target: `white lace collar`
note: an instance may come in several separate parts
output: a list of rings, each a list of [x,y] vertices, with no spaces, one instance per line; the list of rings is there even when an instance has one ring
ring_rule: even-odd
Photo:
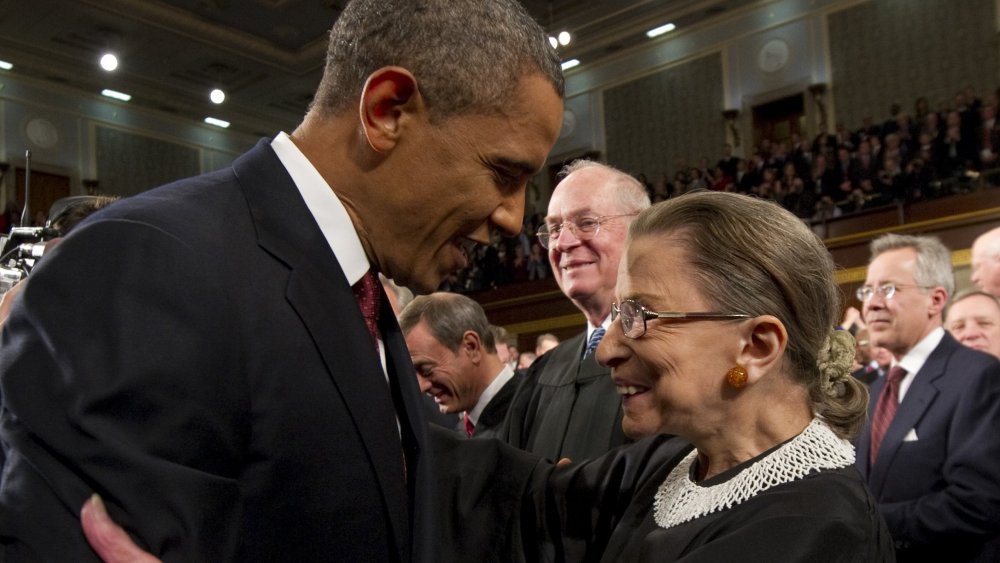
[[[700,486],[690,479],[691,469],[697,458],[698,450],[694,450],[673,469],[655,495],[654,504],[655,521],[661,528],[669,528],[688,521],[738,505],[772,487],[799,479],[810,473],[826,469],[837,469],[853,465],[855,460],[854,448],[847,440],[839,439],[826,424],[818,418],[814,418],[802,433],[777,448],[769,454],[757,460],[726,481],[712,486]]]

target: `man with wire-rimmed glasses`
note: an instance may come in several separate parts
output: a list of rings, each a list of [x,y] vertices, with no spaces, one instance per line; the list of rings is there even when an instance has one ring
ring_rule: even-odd
[[[955,288],[949,250],[935,237],[887,235],[874,240],[865,283],[857,291],[872,344],[888,349],[894,355],[889,373],[871,385],[868,422],[857,443],[856,466],[866,479],[894,539],[898,561],[1000,561],[1000,487],[996,477],[1000,471],[1000,365],[987,354],[967,348],[943,330],[942,312]]]
[[[560,289],[585,316],[587,329],[543,355],[532,365],[509,410],[505,433],[507,441],[515,446],[555,460],[566,458],[578,461],[595,457],[627,441],[621,427],[622,414],[620,398],[610,377],[609,369],[596,363],[593,351],[610,324],[612,304],[619,263],[624,249],[627,229],[634,216],[651,205],[641,183],[624,172],[594,161],[577,160],[562,170],[562,179],[553,192],[545,221],[536,234],[542,246],[547,249],[552,270]]]

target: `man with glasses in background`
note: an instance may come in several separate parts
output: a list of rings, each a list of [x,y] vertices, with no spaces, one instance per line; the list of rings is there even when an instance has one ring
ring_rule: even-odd
[[[894,357],[888,375],[871,385],[869,420],[858,441],[856,465],[868,483],[895,542],[898,561],[996,561],[1000,556],[1000,489],[1000,431],[1000,362],[984,353],[967,348],[943,330],[942,313],[955,286],[948,249],[934,237],[889,235],[873,240],[865,284],[857,291],[872,344],[888,349]]]
[[[540,242],[548,251],[551,267],[560,289],[586,317],[587,329],[577,336],[564,341],[532,364],[510,407],[504,435],[512,445],[556,461],[566,458],[577,461],[595,457],[627,441],[621,426],[622,417],[621,400],[610,377],[610,369],[598,365],[593,352],[611,322],[611,309],[620,259],[623,253],[628,225],[637,213],[649,207],[650,202],[643,186],[631,176],[604,164],[579,159],[565,167],[560,174],[563,178],[553,191],[544,225],[536,233]]]

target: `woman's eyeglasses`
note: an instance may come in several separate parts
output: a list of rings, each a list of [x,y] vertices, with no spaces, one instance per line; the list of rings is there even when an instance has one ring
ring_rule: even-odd
[[[646,321],[656,319],[689,320],[715,320],[744,319],[751,318],[751,315],[740,313],[701,312],[656,312],[648,309],[634,300],[628,299],[621,302],[612,304],[612,321],[619,317],[621,318],[622,330],[626,337],[637,339],[644,335],[646,331]]]

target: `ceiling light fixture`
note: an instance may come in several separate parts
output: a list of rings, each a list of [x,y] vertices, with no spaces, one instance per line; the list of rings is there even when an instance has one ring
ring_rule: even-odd
[[[657,27],[646,32],[646,35],[650,38],[654,38],[661,35],[668,33],[676,28],[675,24],[671,23],[667,23],[667,24]]]
[[[580,61],[574,58],[563,62],[562,61],[561,68],[564,71],[573,68],[579,65]]]
[[[100,65],[104,70],[109,72],[113,71],[117,69],[119,63],[117,58],[114,54],[110,53],[106,53],[101,57],[100,61]]]
[[[230,126],[230,122],[220,119],[212,117],[206,117],[204,120],[205,123],[219,127],[223,128],[227,128]]]
[[[0,60],[0,69],[5,70],[12,70],[13,68],[13,64],[3,60]]]
[[[215,104],[221,104],[225,101],[226,97],[226,93],[221,89],[217,88],[212,90],[209,97],[211,101]]]
[[[548,40],[553,49],[554,49],[558,48],[559,44],[557,38],[553,36],[548,36]]]
[[[109,89],[104,89],[101,93],[105,96],[122,101],[127,102],[131,100],[131,95],[121,92]]]
[[[568,45],[571,41],[571,37],[570,33],[566,31],[563,31],[558,34],[558,43],[563,46]]]

